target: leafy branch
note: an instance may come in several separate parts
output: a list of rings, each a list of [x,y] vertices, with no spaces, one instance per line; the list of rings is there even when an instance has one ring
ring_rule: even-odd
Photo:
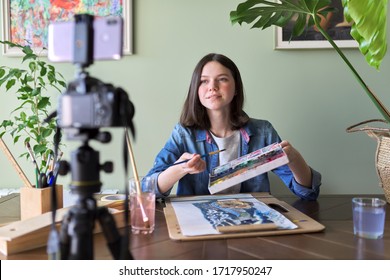
[[[61,93],[62,89],[66,87],[65,79],[60,73],[56,71],[55,67],[42,60],[28,45],[24,46],[7,41],[0,41],[0,43],[13,47],[19,48],[23,53],[22,62],[27,67],[21,68],[14,68],[6,66],[0,66],[0,88],[4,87],[7,93],[12,90],[16,97],[20,101],[20,105],[11,111],[12,118],[3,120],[0,126],[0,138],[8,133],[12,136],[14,144],[22,140],[25,145],[28,141],[33,149],[34,156],[37,160],[40,159],[40,172],[47,164],[47,160],[52,153],[53,141],[48,138],[55,133],[56,125],[56,120],[53,119],[46,123],[44,120],[48,115],[51,108],[50,96],[46,94],[54,89],[56,91]],[[20,157],[29,158],[29,154],[26,149],[26,152],[21,154]]]

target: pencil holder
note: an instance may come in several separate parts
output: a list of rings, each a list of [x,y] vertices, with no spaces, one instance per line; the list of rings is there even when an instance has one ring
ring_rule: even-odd
[[[40,188],[22,187],[20,190],[20,202],[21,216],[21,220],[24,220],[51,211],[51,193],[52,187]],[[57,209],[62,208],[63,206],[63,185],[56,185],[55,187],[57,202]]]

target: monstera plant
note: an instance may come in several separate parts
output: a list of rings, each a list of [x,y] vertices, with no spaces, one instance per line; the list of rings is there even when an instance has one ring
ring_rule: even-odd
[[[283,27],[289,24],[293,23],[292,37],[301,35],[309,27],[315,27],[329,42],[349,68],[370,99],[378,109],[384,120],[370,120],[362,122],[347,128],[347,132],[364,131],[370,136],[377,140],[377,149],[375,159],[377,173],[380,179],[380,185],[383,189],[387,201],[390,205],[390,155],[388,151],[390,150],[390,128],[364,127],[358,128],[361,124],[365,124],[372,121],[379,121],[390,124],[390,113],[384,105],[370,89],[347,58],[322,26],[321,20],[326,20],[329,13],[335,11],[330,0],[280,0],[276,2],[272,1],[254,0],[249,0],[238,5],[236,10],[231,12],[230,16],[232,23],[253,23],[252,28],[267,28],[273,25]],[[351,36],[358,42],[360,51],[365,57],[368,64],[378,69],[385,54],[387,49],[386,32],[387,0],[342,0],[344,11],[344,16],[347,21],[352,24],[351,29]]]
[[[255,0],[249,0],[238,5],[236,10],[230,13],[230,18],[232,23],[247,24],[253,23],[252,28],[260,28],[264,29],[273,25],[283,27],[293,22],[292,37],[301,35],[309,27],[314,26],[329,42],[349,68],[368,96],[377,108],[387,123],[390,123],[390,113],[376,95],[372,92],[353,66],[320,23],[322,19],[326,18],[329,13],[335,11],[330,0],[281,0],[277,1]],[[342,0],[346,20],[352,24],[351,29],[351,36],[358,42],[360,51],[365,57],[369,65],[378,69],[387,50],[386,35],[387,0]]]

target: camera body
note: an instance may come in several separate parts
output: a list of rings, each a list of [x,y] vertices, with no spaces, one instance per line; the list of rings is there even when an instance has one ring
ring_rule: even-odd
[[[59,97],[57,112],[58,119],[57,122],[60,128],[66,128],[95,129],[102,127],[131,127],[130,123],[134,115],[134,107],[126,92],[120,88],[115,88],[110,84],[106,84],[94,78],[88,77],[79,79],[69,84],[67,91]],[[85,89],[85,91],[79,89]]]

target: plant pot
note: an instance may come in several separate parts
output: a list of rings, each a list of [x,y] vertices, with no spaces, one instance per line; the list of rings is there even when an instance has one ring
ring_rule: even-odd
[[[377,146],[375,158],[376,171],[380,180],[379,183],[380,187],[382,187],[387,203],[390,203],[390,129],[385,128],[371,127],[368,126],[360,128],[355,127],[371,122],[382,122],[387,124],[387,122],[383,120],[379,119],[374,119],[362,122],[347,128],[347,132],[364,131],[371,137],[377,141]]]
[[[52,189],[51,187],[41,188],[22,187],[20,191],[20,202],[21,216],[21,220],[24,220],[51,211],[51,193]],[[55,188],[56,192],[57,204],[57,209],[62,208],[63,206],[63,185],[56,185]]]
[[[390,137],[386,136],[387,137],[383,136],[378,139],[378,143],[376,155],[376,166],[378,175],[380,179],[380,185],[383,189],[386,198],[386,202],[390,204]]]

